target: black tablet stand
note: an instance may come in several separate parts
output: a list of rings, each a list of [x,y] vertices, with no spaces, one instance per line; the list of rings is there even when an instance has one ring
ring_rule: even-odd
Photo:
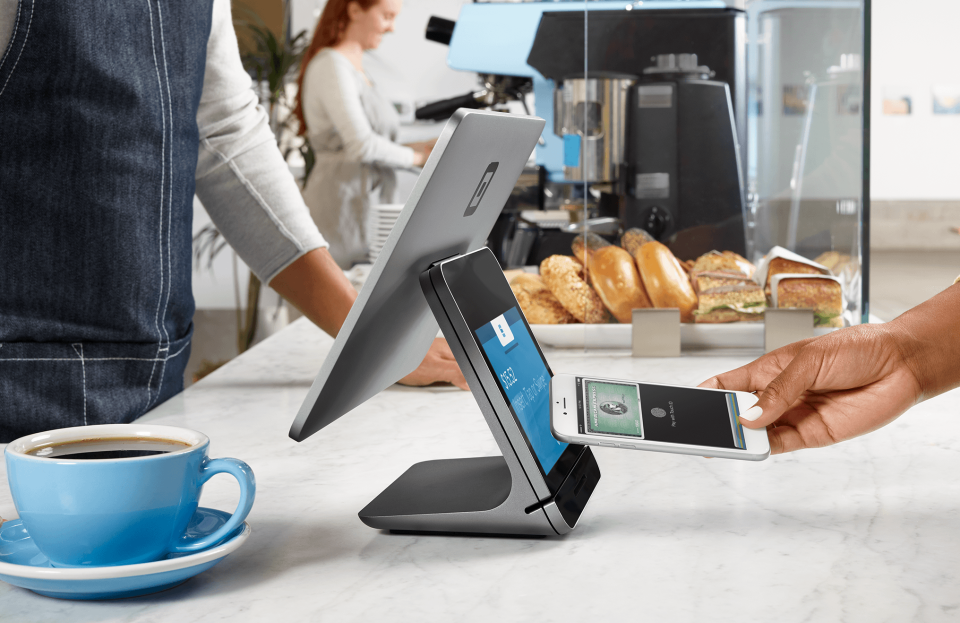
[[[454,326],[456,307],[433,282],[440,264],[460,260],[466,256],[457,256],[435,265],[421,275],[420,283],[434,315],[452,351],[503,456],[425,461],[412,466],[361,511],[358,516],[368,526],[400,533],[433,533],[453,535],[550,536],[571,532],[600,477],[599,468],[590,449],[585,448],[567,477],[552,497],[539,499],[522,464],[501,423]],[[533,478],[543,478],[538,472]],[[467,346],[475,348],[474,341]]]

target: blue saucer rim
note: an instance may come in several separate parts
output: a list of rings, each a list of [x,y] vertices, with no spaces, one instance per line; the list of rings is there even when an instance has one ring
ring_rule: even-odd
[[[236,550],[248,539],[252,532],[250,525],[245,521],[242,525],[243,529],[239,534],[211,548],[183,556],[145,563],[128,565],[82,568],[39,567],[5,562],[0,562],[0,575],[26,579],[76,581],[126,578],[178,570],[200,565],[222,558]],[[201,508],[199,510],[222,512],[215,509]],[[10,520],[10,524],[19,520]]]

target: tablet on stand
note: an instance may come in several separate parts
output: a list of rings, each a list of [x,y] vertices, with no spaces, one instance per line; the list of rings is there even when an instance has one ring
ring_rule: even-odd
[[[428,461],[415,464],[359,513],[362,521],[371,527],[399,532],[522,535],[557,535],[572,531],[601,474],[589,447],[563,444],[559,449],[541,437],[544,427],[549,437],[549,402],[543,411],[528,410],[529,403],[518,404],[493,371],[490,352],[484,350],[485,325],[498,319],[480,319],[504,304],[517,309],[510,315],[533,363],[552,375],[491,252],[482,248],[545,125],[540,118],[459,109],[447,124],[298,413],[289,434],[300,442],[416,369],[441,327],[503,456]],[[472,288],[477,300],[497,303],[474,313],[465,311],[464,287]],[[483,279],[468,276],[473,269],[482,269]]]

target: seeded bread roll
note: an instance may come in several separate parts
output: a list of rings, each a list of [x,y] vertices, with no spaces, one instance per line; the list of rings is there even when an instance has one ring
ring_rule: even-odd
[[[660,242],[652,241],[642,245],[633,255],[648,296],[656,308],[679,308],[682,322],[694,322],[693,312],[697,307],[697,296],[693,289],[689,278],[677,259],[667,247]]]
[[[575,318],[581,322],[590,323],[609,323],[610,317],[601,300],[596,293],[581,277],[583,265],[571,256],[553,255],[543,260],[540,266],[540,274],[545,285],[567,311]]]
[[[647,308],[653,307],[647,295],[633,259],[629,253],[617,246],[607,245],[593,252],[588,265],[588,280],[605,305],[619,323],[632,323],[632,310],[636,308]]]
[[[577,321],[570,313],[566,311],[557,299],[549,290],[538,275],[524,273],[516,276],[510,281],[510,285],[525,317],[530,324],[563,324],[576,323]]]

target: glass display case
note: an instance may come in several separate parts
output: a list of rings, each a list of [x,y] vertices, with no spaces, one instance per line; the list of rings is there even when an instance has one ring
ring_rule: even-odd
[[[747,166],[748,228],[755,255],[777,244],[812,259],[820,258],[841,280],[845,305],[844,319],[849,324],[868,321],[867,274],[869,249],[867,232],[869,198],[867,144],[869,107],[865,100],[869,92],[867,69],[869,65],[867,3],[847,0],[757,0],[746,5],[748,32],[748,73]]]
[[[582,265],[582,309],[555,314],[557,324],[576,324],[591,318],[597,326],[538,331],[541,341],[558,345],[622,345],[633,307],[678,307],[684,325],[685,344],[729,346],[761,325],[765,310],[775,307],[811,307],[820,331],[867,321],[868,189],[869,0],[648,0],[631,2],[468,3],[439,39],[449,44],[448,65],[480,74],[486,90],[476,92],[472,106],[496,99],[495,87],[508,79],[517,100],[548,122],[522,193],[508,209],[490,242],[507,270],[540,270],[543,289],[552,292],[550,258],[556,255],[575,256]],[[568,343],[549,336],[565,334],[578,336]],[[529,179],[539,180],[531,198]],[[598,305],[606,314],[588,313]]]

